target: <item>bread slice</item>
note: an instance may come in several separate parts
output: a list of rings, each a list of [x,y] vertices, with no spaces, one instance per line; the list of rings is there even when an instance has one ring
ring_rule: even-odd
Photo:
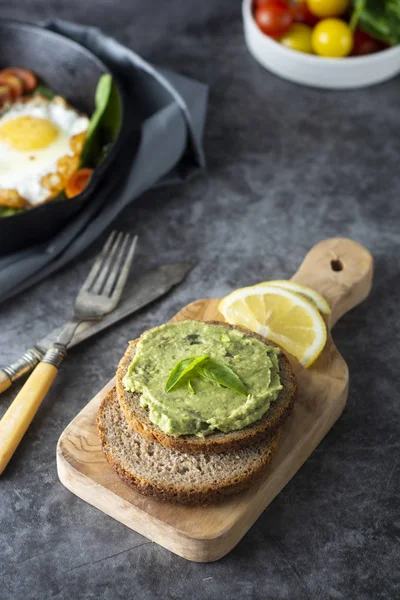
[[[192,435],[186,435],[175,437],[168,435],[149,420],[147,408],[140,406],[140,395],[126,390],[123,384],[123,378],[134,356],[137,341],[131,341],[118,367],[116,377],[116,386],[118,398],[121,408],[129,424],[140,434],[148,440],[178,451],[189,453],[207,453],[211,454],[230,451],[256,442],[271,434],[286,420],[292,410],[296,394],[296,386],[294,374],[286,356],[282,350],[279,357],[280,375],[283,387],[277,399],[271,405],[269,409],[261,419],[243,429],[227,433],[215,432],[203,438]],[[226,328],[243,330],[249,337],[253,337],[268,345],[275,345],[261,336],[243,328],[220,322],[214,321],[208,324],[224,325]]]
[[[188,504],[199,504],[204,505],[217,502],[227,496],[244,490],[261,475],[264,469],[270,462],[276,450],[280,435],[278,430],[269,438],[260,443],[236,451],[212,455],[204,454],[187,454],[169,449],[157,444],[149,442],[129,426],[121,410],[114,387],[104,399],[98,411],[98,432],[106,459],[122,479],[143,494],[150,495],[162,500]]]

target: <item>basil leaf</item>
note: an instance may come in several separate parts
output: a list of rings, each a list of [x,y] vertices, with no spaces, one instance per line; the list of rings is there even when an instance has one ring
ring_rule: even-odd
[[[246,387],[242,381],[231,368],[225,365],[217,363],[217,362],[210,359],[206,364],[198,369],[198,374],[203,377],[222,387],[228,388],[237,393],[244,396],[249,395]]]
[[[97,85],[95,96],[95,110],[91,118],[85,140],[81,155],[80,166],[97,166],[104,157],[103,149],[115,140],[119,130],[121,121],[121,107],[118,92],[113,82],[111,75],[105,74],[101,76]]]
[[[40,95],[45,97],[46,99],[51,100],[56,96],[56,93],[51,89],[45,85],[43,84],[38,84],[35,89],[33,93],[35,95]]]
[[[186,383],[187,388],[190,393],[195,393],[191,381],[195,376],[200,376],[222,387],[230,389],[236,393],[245,396],[249,395],[245,385],[235,372],[228,366],[218,363],[205,355],[199,357],[192,357],[182,360],[175,365],[170,374],[165,387],[166,392],[170,392],[179,385]]]
[[[353,6],[354,8],[350,23],[350,27],[354,30],[358,26],[373,37],[391,45],[396,45],[400,43],[400,0],[353,0]]]
[[[87,132],[84,151],[88,149],[94,134],[106,109],[111,94],[112,82],[111,75],[105,74],[100,77],[98,82],[95,94],[95,102],[96,108],[91,118]]]
[[[11,216],[18,213],[23,211],[24,209],[17,208],[5,207],[0,206],[0,218],[2,217],[6,217]]]
[[[203,356],[184,359],[177,363],[171,372],[169,376],[165,387],[165,391],[168,392],[175,388],[178,385],[186,382],[189,375],[191,376],[196,375],[199,367],[209,360],[209,356],[204,355]]]

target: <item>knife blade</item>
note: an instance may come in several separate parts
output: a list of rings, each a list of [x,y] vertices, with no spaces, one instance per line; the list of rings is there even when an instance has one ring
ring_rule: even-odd
[[[142,308],[165,294],[182,281],[192,268],[192,264],[187,262],[176,262],[178,263],[165,264],[150,270],[138,276],[132,281],[127,283],[123,296],[117,308],[99,321],[84,322],[77,328],[68,348],[72,347],[100,332]],[[18,379],[32,370],[41,360],[46,352],[56,340],[61,328],[56,328],[25,352],[23,356],[14,363],[0,370],[0,394]]]

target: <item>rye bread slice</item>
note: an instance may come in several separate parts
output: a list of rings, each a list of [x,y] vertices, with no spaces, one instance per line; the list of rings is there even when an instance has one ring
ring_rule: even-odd
[[[115,388],[105,397],[99,409],[97,418],[98,432],[104,453],[108,462],[122,479],[142,494],[153,496],[160,500],[188,504],[204,505],[218,502],[227,496],[245,490],[260,476],[275,454],[280,435],[279,430],[262,442],[238,450],[213,455],[205,454],[188,454],[176,451],[148,441],[129,426],[120,407]]]
[[[116,377],[116,386],[118,398],[121,408],[129,424],[140,434],[148,440],[178,451],[189,453],[216,453],[230,451],[253,443],[269,435],[279,427],[286,419],[292,410],[296,394],[296,386],[295,377],[286,355],[282,350],[279,357],[280,375],[283,387],[277,399],[271,405],[269,409],[261,419],[243,429],[227,433],[215,432],[203,438],[192,435],[186,435],[178,437],[169,436],[149,420],[147,408],[140,406],[140,394],[125,390],[123,383],[123,378],[134,356],[137,341],[131,341],[118,367]],[[275,345],[261,336],[243,328],[216,321],[207,324],[223,325],[227,328],[243,330],[249,337],[253,337],[268,345]]]

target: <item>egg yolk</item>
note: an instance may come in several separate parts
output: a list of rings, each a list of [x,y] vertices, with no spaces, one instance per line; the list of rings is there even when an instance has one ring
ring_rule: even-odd
[[[18,151],[31,151],[45,148],[51,144],[59,135],[59,130],[53,123],[45,119],[29,116],[22,116],[11,119],[0,125],[0,140],[14,149]]]

